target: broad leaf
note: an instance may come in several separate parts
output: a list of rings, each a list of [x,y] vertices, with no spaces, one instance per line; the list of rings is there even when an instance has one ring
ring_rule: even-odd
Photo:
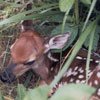
[[[63,15],[60,11],[60,13],[54,15],[49,18],[48,17],[48,21],[53,22],[62,22],[64,14]]]
[[[42,86],[38,87],[32,90],[29,90],[27,94],[24,99],[25,100],[47,100],[49,91],[49,88],[50,90],[49,86]]]
[[[67,12],[71,9],[73,5],[75,0],[60,0],[59,3],[59,7],[62,12]]]
[[[0,0],[0,3],[4,3],[5,1],[4,0]]]
[[[18,83],[17,91],[17,95],[16,100],[23,100],[26,94],[26,89],[23,85],[19,84]]]
[[[91,49],[96,50],[98,45],[99,39],[99,33],[96,31],[94,35],[93,46],[93,48]],[[84,45],[87,49],[89,47],[90,35],[89,35],[86,40],[84,44]]]
[[[95,92],[95,89],[87,85],[83,84],[67,84],[69,85],[65,85],[58,89],[54,95],[52,96],[50,100],[88,100],[92,93]]]
[[[91,0],[80,0],[82,3],[87,4],[91,4]]]

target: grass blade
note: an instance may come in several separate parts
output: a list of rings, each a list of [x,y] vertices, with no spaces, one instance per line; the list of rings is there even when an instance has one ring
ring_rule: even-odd
[[[83,32],[88,22],[90,17],[95,5],[97,0],[93,0],[88,14],[86,19],[84,23],[84,25],[82,30]]]
[[[91,52],[93,45],[94,35],[96,28],[96,24],[95,27],[94,27],[92,32],[90,36],[90,40],[88,53],[87,57],[86,68],[86,83],[88,83],[88,73],[90,62]]]

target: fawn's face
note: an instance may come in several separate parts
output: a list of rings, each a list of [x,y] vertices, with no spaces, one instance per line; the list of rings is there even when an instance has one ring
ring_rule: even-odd
[[[33,31],[29,30],[28,31],[22,32],[19,37],[11,47],[10,50],[11,52],[12,62],[8,67],[6,71],[7,72],[10,74],[14,75],[16,77],[21,75],[27,71],[27,70],[32,69],[44,79],[45,79],[45,75],[47,77],[49,72],[48,67],[50,62],[48,60],[49,58],[47,57],[48,55],[49,50],[52,49],[59,49],[63,48],[68,39],[68,37],[71,35],[68,33],[61,35],[59,35],[55,36],[50,39],[49,43],[45,44],[44,43],[44,38],[42,37],[37,33]],[[2,81],[5,75],[5,79],[8,80],[8,78],[6,78],[7,74],[6,76],[4,72],[1,77],[2,77]],[[50,59],[52,60],[52,56]],[[12,70],[7,70],[10,69]],[[7,75],[10,76],[12,75]],[[15,64],[17,65],[14,65]]]

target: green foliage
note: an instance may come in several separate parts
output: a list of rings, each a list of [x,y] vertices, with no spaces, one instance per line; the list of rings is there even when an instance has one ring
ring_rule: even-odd
[[[91,95],[95,90],[95,89],[87,85],[83,84],[68,84],[64,85],[57,90],[56,93],[49,98],[48,99],[48,95],[50,92],[50,87],[47,85],[37,87],[34,89],[30,89],[26,91],[26,89],[23,85],[19,84],[18,83],[17,92],[17,98],[14,100],[83,100],[85,98],[87,100],[88,100]],[[0,100],[5,100],[1,94],[0,95]]]
[[[1,0],[0,1],[0,3],[3,3],[5,1]]]
[[[23,85],[19,84],[18,83],[17,90],[17,95],[16,100],[23,100],[27,92],[26,93],[26,89]]]
[[[48,21],[53,22],[57,22],[61,23],[63,19],[64,14],[60,13],[58,14],[56,14],[52,16],[48,19]],[[70,18],[69,17],[69,19],[70,19]]]
[[[0,91],[0,100],[4,100],[4,98],[2,94],[1,93]]]
[[[97,0],[93,0],[93,1],[89,9],[89,12],[88,13],[85,21],[84,24],[82,31],[84,31],[85,28],[89,21],[89,19],[91,15],[96,4]]]
[[[93,51],[97,50],[98,46],[99,39],[100,37],[100,32],[99,34],[100,30],[100,26],[97,26],[95,32],[94,36],[92,49]],[[90,36],[91,35],[89,35],[84,43],[84,45],[87,49],[89,46],[89,40],[91,39]]]
[[[89,100],[89,98],[91,95],[95,90],[95,89],[87,85],[83,84],[67,84],[69,85],[64,85],[58,89],[54,95],[49,99],[52,100]]]
[[[70,0],[70,3],[69,0],[60,0],[59,3],[59,7],[62,12],[66,12],[65,13],[62,24],[62,26],[61,30],[62,28],[61,33],[65,32],[64,31],[64,29],[67,18],[72,7],[74,3],[74,0]],[[66,4],[66,5],[65,6],[65,4]]]
[[[82,3],[87,4],[91,4],[91,0],[80,0]]]
[[[17,95],[16,100],[47,100],[49,91],[50,91],[50,87],[46,85],[41,86],[37,87],[34,89],[30,89],[27,91],[25,87],[21,84],[18,84],[17,89]],[[1,100],[2,100],[4,99],[0,99]]]
[[[29,89],[25,95],[23,95],[23,91],[22,92],[17,91],[19,92],[16,92],[19,94],[20,93],[21,96],[17,96],[19,97],[15,100],[66,100],[66,99],[69,100],[83,100],[84,97],[86,100],[88,100],[91,95],[95,90],[95,89],[87,85],[83,84],[69,84],[67,85],[67,84],[58,89],[54,95],[49,99],[48,99],[48,95],[50,91],[50,87],[46,85],[37,87],[38,88],[33,89]],[[20,91],[22,89],[22,91],[24,87],[24,89],[26,88],[21,85],[19,85],[18,88],[20,87]],[[27,91],[25,90],[24,90],[25,93]]]
[[[47,4],[49,5],[45,5],[42,7],[35,8],[31,10],[22,12],[23,13],[19,13],[8,18],[3,20],[3,21],[0,22],[0,27],[4,26],[3,25],[7,26],[5,25],[10,24],[18,22],[22,20],[33,19],[34,20],[40,18],[44,18],[45,14],[44,15],[44,11],[43,8],[44,9],[48,8],[46,9],[52,9],[53,6],[57,6],[57,4]],[[42,13],[41,10],[43,10]],[[37,11],[38,13],[39,14],[36,13]],[[52,15],[51,12],[50,14]],[[50,10],[46,10],[48,11]],[[45,12],[46,12],[46,11],[45,10]],[[52,11],[52,13],[53,13],[53,12]],[[33,14],[30,14],[31,13]],[[34,13],[35,13],[35,14],[34,15]],[[30,16],[27,16],[28,15]],[[47,16],[47,15],[46,14],[46,16]]]
[[[94,36],[93,45],[92,49],[95,51],[97,49],[99,40],[99,34],[95,32]],[[89,46],[90,35],[89,35],[84,43],[84,45],[87,49]]]
[[[34,89],[30,89],[27,93],[27,94],[24,99],[21,100],[47,100],[48,96],[48,94],[50,90],[49,86],[45,85],[46,86],[40,86]]]
[[[8,29],[4,27],[10,27],[14,22],[14,24],[18,23],[22,20],[32,19],[33,21],[37,19],[38,19],[42,22],[40,22],[40,28],[41,27],[45,24],[41,24],[42,23],[47,23],[45,22],[49,23],[47,24],[54,23],[50,25],[55,27],[50,34],[51,36],[68,32],[72,33],[65,47],[64,46],[64,50],[70,46],[71,44],[73,47],[73,49],[71,54],[62,69],[51,83],[50,86],[46,85],[47,86],[40,86],[33,89],[26,90],[26,88],[22,85],[18,85],[17,89],[17,93],[16,100],[66,100],[83,100],[83,97],[86,96],[87,98],[88,99],[95,89],[90,87],[86,85],[78,84],[73,84],[65,85],[58,89],[54,95],[50,98],[48,99],[48,94],[51,88],[53,88],[54,85],[57,84],[70,65],[74,58],[75,57],[82,46],[83,45],[88,48],[91,45],[90,40],[93,42],[93,48],[91,49],[95,50],[97,49],[97,45],[100,37],[100,28],[99,30],[100,25],[97,25],[97,21],[100,20],[100,16],[96,11],[94,8],[95,5],[97,0],[87,0],[80,0],[82,3],[80,4],[79,0],[61,0],[54,2],[55,0],[45,0],[40,0],[41,2],[41,4],[35,5],[35,2],[33,5],[33,9],[28,11],[22,10],[24,9],[23,4],[18,4],[15,2],[8,2],[1,0],[0,1],[0,3],[2,3],[4,9],[0,9],[1,15],[4,15],[5,18],[2,20],[1,18],[0,25],[1,30],[2,32],[2,27],[5,28],[6,31]],[[90,39],[91,33],[95,30],[94,38]],[[14,13],[13,10],[16,9],[20,9],[18,8],[22,9],[17,12]],[[2,95],[0,93],[0,100],[4,100]],[[87,7],[86,5],[89,5],[85,12],[85,5]],[[80,7],[82,11],[79,13]],[[82,25],[81,27],[81,23],[84,23],[83,27]],[[81,13],[84,16],[80,17]],[[92,16],[92,14],[95,14],[95,16]],[[96,26],[98,26],[97,29],[96,30]],[[85,71],[88,71],[88,67],[87,70]],[[77,21],[77,25],[76,23]]]
[[[75,0],[69,0],[71,1],[67,0],[59,0],[59,6],[61,11],[63,12],[67,12],[72,8],[72,4],[73,5]]]
[[[89,46],[88,51],[86,64],[86,70],[85,68],[86,72],[86,83],[88,83],[88,72],[90,64],[91,55],[91,51],[93,46],[93,41],[95,32],[97,25],[98,24],[94,25],[94,26],[91,32],[90,37],[91,38],[89,42]]]

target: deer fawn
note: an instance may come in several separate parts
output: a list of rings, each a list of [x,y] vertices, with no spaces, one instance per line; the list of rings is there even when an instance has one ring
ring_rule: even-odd
[[[3,82],[6,82],[11,83],[15,78],[20,76],[30,69],[33,69],[35,73],[39,75],[42,79],[48,83],[49,81],[47,80],[52,79],[53,79],[56,74],[57,74],[59,70],[59,66],[51,66],[52,63],[58,60],[58,59],[53,58],[50,54],[51,54],[50,50],[53,49],[62,49],[66,44],[69,38],[71,33],[70,32],[66,32],[65,34],[58,35],[51,38],[48,43],[45,43],[45,41],[44,37],[43,37],[33,29],[32,28],[32,22],[31,20],[27,20],[22,22],[21,32],[19,37],[12,45],[10,49],[11,53],[12,61],[1,75],[0,78]],[[86,83],[86,63],[85,65],[86,61],[87,50],[83,49],[81,49],[76,57],[66,72],[62,78],[59,83],[54,86],[55,89],[64,84],[71,83]],[[94,87],[98,89],[97,90],[93,95],[91,100],[100,100],[100,65],[98,65],[98,63],[100,59],[100,55],[95,53],[92,53],[91,55],[90,68],[88,74],[88,83],[89,85]],[[27,7],[29,6],[30,8],[30,3]],[[66,51],[63,52],[66,53]],[[99,99],[96,99],[97,97]],[[93,99],[94,97],[95,99]]]

